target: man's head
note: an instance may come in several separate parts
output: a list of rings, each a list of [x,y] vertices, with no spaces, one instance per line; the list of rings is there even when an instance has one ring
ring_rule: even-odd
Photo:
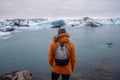
[[[66,29],[64,27],[60,27],[58,30],[58,34],[66,33]]]

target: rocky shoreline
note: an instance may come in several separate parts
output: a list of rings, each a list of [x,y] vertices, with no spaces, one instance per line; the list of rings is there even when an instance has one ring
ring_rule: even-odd
[[[22,70],[24,71],[14,71],[10,73],[7,73],[0,75],[0,80],[32,80],[32,73],[31,72],[27,70]]]

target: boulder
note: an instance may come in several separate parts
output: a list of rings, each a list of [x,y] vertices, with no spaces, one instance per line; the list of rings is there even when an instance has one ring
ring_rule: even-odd
[[[28,70],[24,70],[22,71],[15,71],[10,73],[6,73],[0,76],[0,80],[32,80],[32,76],[31,72],[27,71]]]

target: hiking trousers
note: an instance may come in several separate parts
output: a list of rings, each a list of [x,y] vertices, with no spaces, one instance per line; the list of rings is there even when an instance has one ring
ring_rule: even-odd
[[[59,74],[52,72],[51,77],[53,78],[50,80],[58,80],[59,76],[61,75],[62,76],[62,80],[69,80],[70,76],[70,74]]]

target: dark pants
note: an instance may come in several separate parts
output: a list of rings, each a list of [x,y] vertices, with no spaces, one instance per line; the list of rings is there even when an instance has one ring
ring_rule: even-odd
[[[51,74],[52,78],[51,80],[58,80],[59,76],[62,75],[62,80],[69,80],[70,74],[59,74],[52,72],[52,76]]]

